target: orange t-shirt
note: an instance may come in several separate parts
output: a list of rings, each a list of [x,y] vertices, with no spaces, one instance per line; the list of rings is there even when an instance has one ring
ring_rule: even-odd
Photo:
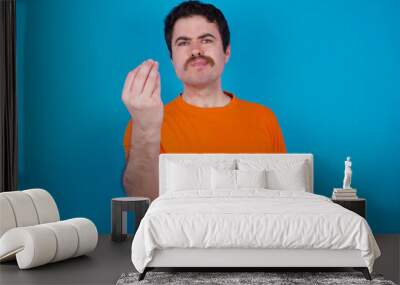
[[[225,91],[224,93],[231,97],[231,101],[227,105],[220,107],[205,108],[192,105],[184,101],[181,94],[164,106],[164,116],[161,130],[160,153],[286,153],[286,149],[283,136],[277,120],[273,112],[269,108],[257,103],[249,102],[238,98],[233,94]],[[132,121],[130,120],[126,129],[123,142],[127,159],[131,139],[132,125]]]

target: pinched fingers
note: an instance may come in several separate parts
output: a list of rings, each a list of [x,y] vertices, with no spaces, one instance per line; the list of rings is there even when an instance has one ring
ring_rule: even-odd
[[[161,87],[161,79],[159,75],[159,73],[157,79],[156,83],[155,88],[153,91],[152,96],[156,96],[160,97],[161,91],[160,93]]]
[[[139,68],[139,66],[133,70],[128,73],[126,77],[123,89],[122,96],[122,100],[125,101],[127,100],[130,94],[129,93],[131,86],[134,81],[134,80]]]
[[[152,61],[148,60],[143,63],[140,67],[137,73],[134,81],[132,85],[131,90],[134,94],[142,94],[147,78],[153,66],[153,65]]]
[[[158,64],[159,63],[155,62],[149,74],[144,86],[142,93],[142,95],[150,97],[152,94],[157,84],[157,79],[159,76],[158,68]]]

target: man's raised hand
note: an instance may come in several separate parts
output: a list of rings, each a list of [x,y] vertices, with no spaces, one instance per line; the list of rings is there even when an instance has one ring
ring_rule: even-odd
[[[148,131],[159,130],[161,127],[163,119],[164,107],[161,98],[161,86],[160,75],[158,69],[158,63],[151,59],[145,61],[133,70],[129,72],[126,78],[122,94],[122,100],[131,115],[132,121],[135,127],[139,127],[143,131]]]

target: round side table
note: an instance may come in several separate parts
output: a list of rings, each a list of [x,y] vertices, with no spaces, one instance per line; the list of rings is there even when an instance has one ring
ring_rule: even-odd
[[[111,202],[112,214],[112,230],[111,239],[114,241],[124,241],[127,236],[127,212],[135,212],[136,221],[135,223],[136,227],[133,234],[135,234],[139,226],[141,220],[145,214],[150,204],[150,199],[145,197],[122,197],[118,198],[113,198]]]

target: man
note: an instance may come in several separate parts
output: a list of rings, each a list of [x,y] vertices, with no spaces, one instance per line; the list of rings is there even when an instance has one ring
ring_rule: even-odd
[[[122,99],[131,116],[125,133],[124,142],[127,162],[123,180],[125,190],[129,196],[144,196],[154,200],[158,195],[158,157],[160,153],[286,153],[284,140],[277,119],[269,108],[237,98],[234,94],[221,89],[221,76],[225,65],[228,61],[231,53],[229,27],[222,12],[212,5],[194,1],[188,1],[180,4],[169,13],[165,20],[165,38],[169,51],[171,60],[179,79],[183,82],[184,90],[164,108],[161,98],[161,85],[157,62],[150,60],[145,61],[127,75],[122,95]]]

